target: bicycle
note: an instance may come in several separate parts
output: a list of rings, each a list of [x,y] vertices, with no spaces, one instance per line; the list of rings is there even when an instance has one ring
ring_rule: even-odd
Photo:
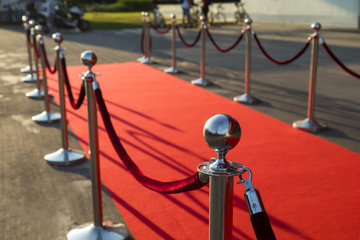
[[[223,6],[222,8],[222,3],[219,3],[216,8],[215,14],[212,10],[210,13],[209,21],[211,25],[223,24],[226,23],[226,17],[224,13],[220,11],[224,10]]]
[[[166,23],[165,19],[162,14],[158,9],[158,6],[154,4],[153,7],[153,12],[154,26],[159,28],[163,28],[166,27]]]
[[[198,4],[194,4],[190,9],[191,25],[194,27],[198,27],[199,25],[200,20],[201,12],[200,8]]]
[[[234,15],[235,19],[235,25],[244,25],[244,20],[249,17],[248,13],[246,12],[244,7],[244,3],[240,2],[235,2],[235,3],[237,10],[236,10]]]

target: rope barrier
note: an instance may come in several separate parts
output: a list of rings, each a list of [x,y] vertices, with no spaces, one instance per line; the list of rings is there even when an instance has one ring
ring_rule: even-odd
[[[161,193],[166,193],[170,194],[190,191],[198,189],[208,184],[201,182],[200,178],[199,173],[195,173],[195,174],[191,176],[181,180],[169,182],[163,182],[150,178],[143,173],[133,161],[128,154],[121,143],[116,133],[112,123],[106,106],[102,96],[101,90],[99,88],[95,90],[95,94],[97,102],[107,133],[116,152],[119,157],[135,179],[145,187],[151,190]]]
[[[169,32],[172,27],[172,25],[169,25],[166,29],[162,31],[157,28],[150,22],[149,23],[153,30],[159,34],[165,34]]]
[[[224,49],[223,49],[217,45],[215,41],[211,35],[209,30],[210,29],[206,28],[206,32],[209,38],[217,50],[224,53],[225,52],[227,52],[231,50],[237,46],[242,39],[245,33],[245,31],[242,31],[239,37],[235,42],[235,43],[228,48]]]
[[[83,81],[82,83],[79,95],[78,100],[75,104],[75,102],[71,88],[66,68],[66,62],[64,57],[62,60],[61,58],[61,66],[68,94],[69,99],[71,106],[75,109],[79,109],[82,104],[84,100],[85,94],[85,85]]]
[[[46,50],[43,44],[39,44],[41,45],[41,49],[43,54],[44,60],[46,67],[51,74],[57,73],[56,72],[56,60],[57,60],[55,55],[53,66],[54,66],[52,70],[49,64],[46,52]]]
[[[273,63],[283,65],[290,63],[294,61],[302,55],[307,49],[312,39],[313,38],[309,38],[305,45],[296,55],[291,58],[287,60],[281,61],[276,60],[269,55],[265,50],[259,40],[254,30],[253,35],[254,39],[257,45],[264,56]]]
[[[201,35],[201,31],[199,29],[198,34],[195,39],[192,43],[188,43],[186,42],[181,34],[178,26],[176,26],[176,29],[179,37],[181,41],[185,46],[189,48],[195,46],[199,40]]]
[[[321,44],[323,47],[325,51],[334,62],[342,69],[346,72],[354,77],[359,78],[360,78],[360,74],[358,74],[354,72],[345,66],[335,55],[329,48],[322,37],[320,37]]]

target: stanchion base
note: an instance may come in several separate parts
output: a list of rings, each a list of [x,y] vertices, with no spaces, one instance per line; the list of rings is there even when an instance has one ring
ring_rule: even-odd
[[[51,123],[55,122],[60,121],[61,117],[61,114],[57,113],[54,113],[45,111],[41,113],[32,117],[32,120],[36,122],[43,123]]]
[[[163,71],[166,73],[176,74],[181,72],[176,68],[174,67],[170,67],[166,69]]]
[[[44,159],[47,161],[51,164],[64,165],[68,165],[77,163],[86,159],[86,157],[84,153],[79,151],[73,150],[68,149],[68,151],[62,148],[57,151],[53,153],[48,154],[44,156]]]
[[[36,82],[37,80],[37,76],[29,74],[26,76],[21,78],[22,81],[25,82],[29,83]]]
[[[151,64],[153,62],[152,59],[148,58],[144,56],[142,57],[137,59],[138,62],[145,64]]]
[[[30,70],[30,66],[26,66],[22,68],[21,67],[20,72],[25,73],[30,73],[31,71]],[[35,67],[32,68],[33,70],[34,73],[36,70],[36,68]]]
[[[92,224],[91,225],[83,226],[73,229],[67,234],[67,239],[70,240],[122,240],[127,238],[129,234],[127,228],[122,224],[113,225],[107,226],[107,225],[103,227],[99,226],[97,227]]]
[[[247,104],[254,104],[260,102],[260,100],[259,99],[254,97],[249,94],[243,94],[243,95],[235,97],[233,99],[235,102]]]
[[[317,132],[325,130],[328,128],[327,126],[312,119],[307,118],[303,120],[300,120],[293,122],[292,126],[295,128],[300,129],[306,131],[313,132]]]
[[[192,80],[191,82],[192,84],[202,86],[206,86],[211,84],[212,83],[203,78],[199,78],[195,80]]]
[[[45,92],[42,90],[35,89],[25,94],[27,97],[32,98],[42,99],[45,95]]]

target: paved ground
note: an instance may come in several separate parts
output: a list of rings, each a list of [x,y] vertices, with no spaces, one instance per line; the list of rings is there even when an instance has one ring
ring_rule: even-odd
[[[0,160],[0,239],[6,240],[23,239],[57,240],[66,239],[67,232],[75,226],[93,221],[88,161],[76,165],[64,167],[48,165],[42,158],[46,154],[55,151],[61,147],[61,139],[59,124],[38,125],[30,119],[44,110],[42,101],[29,99],[23,94],[35,88],[35,84],[25,84],[19,80],[23,75],[18,70],[27,64],[27,55],[25,45],[25,37],[21,26],[1,26],[0,31]],[[331,61],[322,49],[320,48],[315,118],[329,125],[329,130],[316,135],[360,154],[360,80],[346,74]],[[306,117],[310,54],[309,49],[300,59],[286,66],[277,66],[265,59],[253,43],[252,68],[252,93],[264,102],[249,107],[290,124],[295,121]],[[102,31],[93,31],[86,33],[64,32],[64,44],[67,65],[80,65],[80,53],[86,50],[93,50],[97,55],[99,64],[104,63],[133,61],[142,56],[140,49],[140,29],[132,30]],[[207,40],[205,77],[215,84],[205,88],[230,99],[244,92],[244,42],[229,53],[220,53]],[[265,48],[277,59],[287,59],[298,51],[312,32],[309,26],[258,23],[253,25]],[[359,30],[324,28],[321,33],[330,47],[345,64],[356,72],[360,73],[360,34]],[[190,81],[200,76],[200,44],[190,50],[177,41],[177,67],[184,72],[177,77]],[[152,32],[153,40],[152,56],[155,63],[151,66],[163,70],[171,64],[170,34],[159,35]],[[233,26],[210,28],[219,45],[225,48],[234,42],[239,34],[239,29]],[[104,217],[117,223],[123,221],[104,188]],[[45,38],[49,59],[53,59],[54,53],[52,49],[55,45],[51,39]],[[70,133],[70,146],[75,149],[80,147],[75,136]],[[184,37],[190,41],[195,35],[196,29],[187,29]],[[59,112],[58,106],[52,104],[53,112]]]

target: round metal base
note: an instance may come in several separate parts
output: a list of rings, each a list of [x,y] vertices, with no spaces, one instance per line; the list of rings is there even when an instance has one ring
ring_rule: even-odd
[[[195,80],[192,80],[191,82],[192,84],[202,86],[206,86],[211,84],[212,83],[203,78],[199,78]]]
[[[40,114],[33,116],[32,119],[33,121],[41,123],[50,123],[60,121],[61,117],[61,114],[57,113],[54,113],[45,111]]]
[[[67,235],[67,239],[70,240],[122,240],[127,238],[129,234],[128,235],[128,231],[126,228],[123,224],[112,225],[103,227],[99,226],[97,227],[92,224],[91,225],[85,226],[81,226],[77,228],[71,230]]]
[[[30,66],[26,66],[22,68],[21,67],[20,72],[25,73],[30,73]],[[33,73],[34,71],[35,73],[36,69],[35,67],[31,68],[33,69]]]
[[[22,81],[25,82],[30,82],[28,83],[36,82],[37,80],[37,76],[33,75],[33,76],[30,74],[29,74],[26,76],[21,78]]]
[[[166,73],[176,74],[180,72],[177,68],[173,67],[170,67],[166,69],[163,71]]]
[[[35,89],[25,94],[27,97],[32,98],[42,99],[45,95],[45,92],[42,90]]]
[[[325,130],[328,128],[327,126],[312,119],[307,118],[303,120],[300,120],[293,122],[292,126],[295,128],[297,128],[306,131],[313,132],[317,132]]]
[[[153,61],[151,59],[144,56],[142,57],[137,59],[138,62],[145,64],[151,64]]]
[[[64,165],[68,165],[77,163],[86,159],[86,157],[84,153],[79,151],[73,150],[68,149],[68,151],[62,148],[57,151],[53,153],[48,154],[44,156],[44,159],[47,161],[51,164]]]
[[[240,103],[249,104],[254,104],[260,102],[260,100],[254,97],[249,94],[244,94],[240,96],[238,96],[233,98],[233,100]]]

